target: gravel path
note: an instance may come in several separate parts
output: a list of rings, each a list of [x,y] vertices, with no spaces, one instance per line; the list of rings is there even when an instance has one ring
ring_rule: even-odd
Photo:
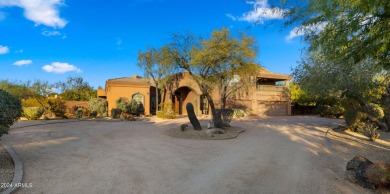
[[[221,141],[184,139],[172,138],[162,133],[168,129],[175,128],[185,123],[189,124],[188,119],[160,120],[125,122],[71,122],[11,129],[10,134],[2,137],[2,141],[15,151],[23,163],[24,171],[23,182],[33,187],[18,189],[17,194],[32,193],[164,193],[213,193],[217,194],[234,193],[346,193],[356,194],[373,192],[344,180],[345,166],[350,158],[343,158],[327,145],[325,134],[327,130],[341,124],[343,120],[298,116],[286,117],[251,118],[232,122],[232,126],[238,126],[247,130],[235,138]],[[205,126],[208,122],[204,120],[200,123]]]
[[[6,150],[0,145],[0,193],[7,189],[6,184],[7,183],[11,183],[14,173],[14,165],[12,159]]]

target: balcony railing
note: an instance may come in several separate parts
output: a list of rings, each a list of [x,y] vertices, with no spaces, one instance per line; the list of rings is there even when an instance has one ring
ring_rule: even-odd
[[[287,90],[288,89],[284,86],[280,86],[264,85],[257,85],[257,91],[268,91],[279,92],[283,92]]]

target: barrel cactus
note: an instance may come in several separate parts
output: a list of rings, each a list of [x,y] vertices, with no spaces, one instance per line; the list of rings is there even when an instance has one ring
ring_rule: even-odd
[[[193,103],[187,103],[186,108],[188,116],[189,119],[195,131],[196,130],[202,130],[201,126],[196,116],[193,105],[191,104]]]

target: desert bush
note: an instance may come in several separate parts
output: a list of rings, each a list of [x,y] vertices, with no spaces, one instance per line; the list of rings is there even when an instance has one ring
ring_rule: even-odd
[[[81,108],[78,108],[75,112],[75,116],[77,119],[81,119],[83,116],[84,112],[83,108],[79,107]]]
[[[11,126],[19,119],[22,114],[22,108],[21,103],[18,99],[7,92],[3,90],[0,90],[0,136],[1,138],[2,134],[7,134],[10,126]]]
[[[173,103],[171,102],[167,102],[163,103],[163,102],[159,105],[161,112],[162,110],[162,118],[165,119],[175,119],[176,117],[174,112]]]
[[[102,115],[107,114],[107,110],[108,104],[107,100],[102,98],[94,98],[89,101],[89,109],[91,112],[95,111],[99,114]]]
[[[331,105],[333,106],[325,105],[321,105],[316,108],[315,112],[319,113],[321,117],[339,118],[344,114],[345,110],[342,106],[338,105]]]
[[[66,112],[66,107],[67,109],[65,102],[59,99],[49,99],[48,102],[49,106],[49,110],[57,117],[63,117]]]
[[[25,99],[22,99],[21,101],[22,103],[22,107],[41,107],[42,105],[34,98],[29,98]]]
[[[44,108],[40,107],[23,107],[23,116],[27,118],[29,120],[36,120],[40,118],[43,114],[44,112]]]
[[[120,98],[116,100],[116,107],[122,110],[122,112],[130,112],[130,106],[128,102],[128,99],[124,97],[120,97]]]
[[[94,111],[91,111],[89,115],[90,117],[95,118],[97,117],[98,113],[95,109]]]
[[[69,119],[73,116],[69,113],[67,112],[61,117],[65,119]]]
[[[380,187],[390,187],[390,163],[380,162],[379,163],[375,163],[369,166],[366,171],[366,176],[368,177],[368,181],[374,184],[375,186]]]
[[[163,118],[163,111],[157,111],[156,114],[157,118]]]
[[[119,119],[121,115],[122,111],[120,108],[115,108],[111,110],[111,118],[115,119]]]
[[[233,118],[240,118],[245,116],[245,114],[244,110],[240,109],[233,109],[234,113],[233,114]]]
[[[382,119],[384,116],[384,112],[382,108],[377,104],[370,103],[366,105],[365,108],[366,113],[378,119]]]

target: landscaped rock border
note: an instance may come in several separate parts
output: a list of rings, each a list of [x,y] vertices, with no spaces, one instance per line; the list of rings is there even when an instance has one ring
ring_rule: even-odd
[[[191,129],[183,131],[182,130],[179,125],[177,128],[171,128],[167,130],[166,130],[162,133],[171,137],[187,139],[208,140],[220,140],[236,138],[238,134],[245,131],[246,130],[239,127],[232,126],[230,127],[224,128],[225,133],[223,134],[214,134],[212,138],[207,132],[206,133],[207,128],[206,126],[202,126],[202,130],[201,131],[193,130],[192,126],[188,127]]]
[[[2,194],[10,194],[14,192],[15,190],[19,188],[19,187],[14,186],[22,183],[23,173],[22,163],[19,158],[13,150],[8,146],[0,142],[0,144],[8,153],[12,159],[14,164],[14,172],[12,182],[10,183],[12,186],[7,188]]]

